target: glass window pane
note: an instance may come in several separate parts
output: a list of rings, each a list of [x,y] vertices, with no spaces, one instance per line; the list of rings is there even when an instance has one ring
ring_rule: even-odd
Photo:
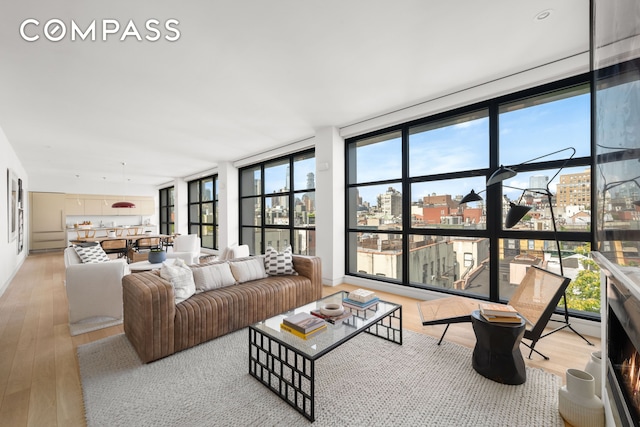
[[[349,258],[350,262],[349,269],[351,273],[401,280],[402,276],[402,235],[385,233],[355,232],[357,233],[349,233],[350,240],[349,249]]]
[[[487,109],[477,112],[451,118],[441,121],[413,127],[409,131],[409,164],[410,176],[430,175],[451,172],[485,168],[489,166],[489,122]]]
[[[311,191],[310,192],[299,194],[301,193],[295,194],[294,226],[315,226],[315,192]]]
[[[161,223],[165,223],[168,222],[168,213],[167,209],[161,209],[160,212],[160,221]]]
[[[294,175],[293,190],[295,191],[307,189],[315,189],[315,174],[316,170],[315,153],[306,153],[308,154],[294,157]]]
[[[435,181],[415,183],[411,185],[411,220],[413,228],[444,228],[467,229],[486,229],[486,205],[484,200],[460,204],[464,196],[473,190],[480,198],[485,196],[485,177],[473,177],[460,179]]]
[[[267,163],[264,168],[265,190],[265,194],[286,192],[290,190],[290,170],[289,159]]]
[[[349,189],[349,228],[387,229],[400,230],[402,227],[402,202],[401,183],[392,184],[364,186],[354,187]]]
[[[212,249],[214,248],[214,239],[213,230],[214,230],[213,226],[209,226],[207,225],[202,227],[201,244],[202,247]]]
[[[201,201],[209,201],[213,200],[214,195],[213,190],[213,180],[212,178],[209,178],[202,180],[201,189],[202,192],[201,197]]]
[[[175,223],[175,211],[174,213],[175,207],[171,206],[168,210],[169,210],[169,222],[173,223],[174,221]]]
[[[316,253],[316,230],[303,230],[295,229],[294,232],[293,252],[296,254],[314,256]]]
[[[560,274],[560,267],[556,242],[547,240],[509,239],[501,239],[500,243],[501,247],[500,270],[499,280],[500,288],[500,296],[502,300],[508,301],[531,265],[536,265],[544,269]],[[566,291],[568,309],[575,311],[596,314],[600,312],[600,279],[599,268],[589,256],[591,248],[588,242],[578,242],[560,241],[563,265],[564,276],[572,279]],[[559,308],[564,308],[562,298],[559,303]]]
[[[168,189],[169,193],[168,204],[171,205],[175,205],[174,187],[171,187]]]
[[[200,189],[199,181],[193,181],[189,183],[189,203],[195,203],[199,202],[200,196],[199,187]]]
[[[397,131],[358,141],[349,145],[349,183],[362,183],[393,179],[398,179],[402,177],[402,152],[401,131]]]
[[[189,214],[190,222],[195,223],[199,221],[200,215],[200,205],[198,204],[194,204],[189,206]]]
[[[557,177],[550,182],[548,180],[556,174],[557,169],[521,173],[510,179],[503,181],[503,226],[508,229],[506,222],[507,218],[514,224],[511,230],[530,230],[553,231],[553,226],[550,207],[552,205],[558,231],[589,231],[591,227],[591,170],[587,167],[564,168]],[[550,205],[546,190],[547,185],[552,196]],[[519,207],[514,208],[509,204],[512,202]],[[523,216],[517,215],[520,211]]]
[[[490,280],[489,273],[490,243],[488,238],[480,238],[445,236],[410,235],[409,276],[411,283],[418,284],[437,289],[456,290],[471,295],[488,297]]]
[[[272,225],[289,225],[289,197],[286,196],[265,197],[265,224]]]
[[[241,225],[262,226],[261,207],[261,199],[258,197],[252,198],[242,199],[242,221]]]
[[[201,215],[201,222],[204,224],[213,224],[213,202],[207,202],[209,203],[204,203],[200,206],[202,206]]]
[[[200,226],[196,224],[192,224],[194,225],[190,225],[189,230],[189,234],[195,234],[200,235]]]
[[[167,206],[168,202],[168,193],[166,189],[162,189],[164,190],[160,190],[160,206]]]
[[[242,244],[248,244],[251,254],[261,254],[261,246],[262,242],[261,235],[261,229],[257,228],[249,227],[242,227]]]
[[[291,244],[291,234],[289,229],[281,229],[265,228],[265,248],[272,247],[280,252],[282,251]]]
[[[576,88],[572,88],[522,100],[500,106],[499,124],[500,152],[500,163],[507,165],[515,165],[540,156],[551,153],[566,147],[575,147],[577,157],[590,156],[590,97],[588,84]],[[539,160],[546,161],[567,158],[572,154],[569,150]]]
[[[260,165],[252,168],[244,169],[241,172],[241,195],[244,196],[261,195],[261,170]]]

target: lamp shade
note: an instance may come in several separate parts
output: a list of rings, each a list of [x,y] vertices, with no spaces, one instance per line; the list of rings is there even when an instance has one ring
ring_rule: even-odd
[[[507,214],[505,222],[505,228],[511,228],[517,224],[531,209],[529,206],[517,205],[512,202],[510,204],[510,208]]]
[[[510,168],[501,165],[496,171],[494,171],[487,181],[486,185],[489,186],[503,181],[516,175],[518,175],[516,171]]]
[[[467,203],[472,202],[483,200],[481,196],[472,189],[470,193],[469,193],[463,197],[459,204],[463,204]]]
[[[113,203],[111,207],[114,208],[135,208],[135,204],[134,204],[130,202],[123,201],[119,202]]]

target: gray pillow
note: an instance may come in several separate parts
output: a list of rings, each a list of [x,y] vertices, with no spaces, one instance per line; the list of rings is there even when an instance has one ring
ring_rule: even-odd
[[[194,282],[195,282],[196,292],[202,292],[218,288],[234,285],[236,281],[231,271],[231,269],[228,263],[217,263],[199,267],[192,267]]]

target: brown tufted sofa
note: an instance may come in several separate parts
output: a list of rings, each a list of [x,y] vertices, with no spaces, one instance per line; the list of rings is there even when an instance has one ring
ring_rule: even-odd
[[[175,305],[172,285],[154,272],[144,272],[127,275],[123,279],[124,331],[143,363],[148,363],[250,325],[257,322],[321,298],[322,291],[320,258],[293,255],[294,268],[299,275],[273,276],[196,294]]]

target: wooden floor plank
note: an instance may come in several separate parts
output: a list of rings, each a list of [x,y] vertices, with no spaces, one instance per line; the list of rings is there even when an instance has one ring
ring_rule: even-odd
[[[1,424],[13,426],[31,425],[62,426],[85,426],[85,418],[76,349],[80,345],[124,332],[122,325],[71,337],[68,326],[68,308],[64,283],[64,264],[61,251],[29,255],[23,265],[0,298],[0,411]],[[568,367],[584,368],[591,352],[600,348],[600,340],[594,339],[596,347],[590,347],[574,333],[562,331],[540,341],[536,347],[552,358],[546,362],[542,358],[524,359],[528,366],[537,367],[564,377],[564,373]],[[419,300],[382,292],[377,292],[380,297],[403,305],[403,328],[439,338],[445,326],[423,327],[417,310]],[[454,343],[470,347],[475,346],[475,338],[470,324],[458,324],[450,327],[443,345]],[[322,292],[326,295],[342,290],[351,290],[357,287],[343,284],[335,287],[325,287]]]

